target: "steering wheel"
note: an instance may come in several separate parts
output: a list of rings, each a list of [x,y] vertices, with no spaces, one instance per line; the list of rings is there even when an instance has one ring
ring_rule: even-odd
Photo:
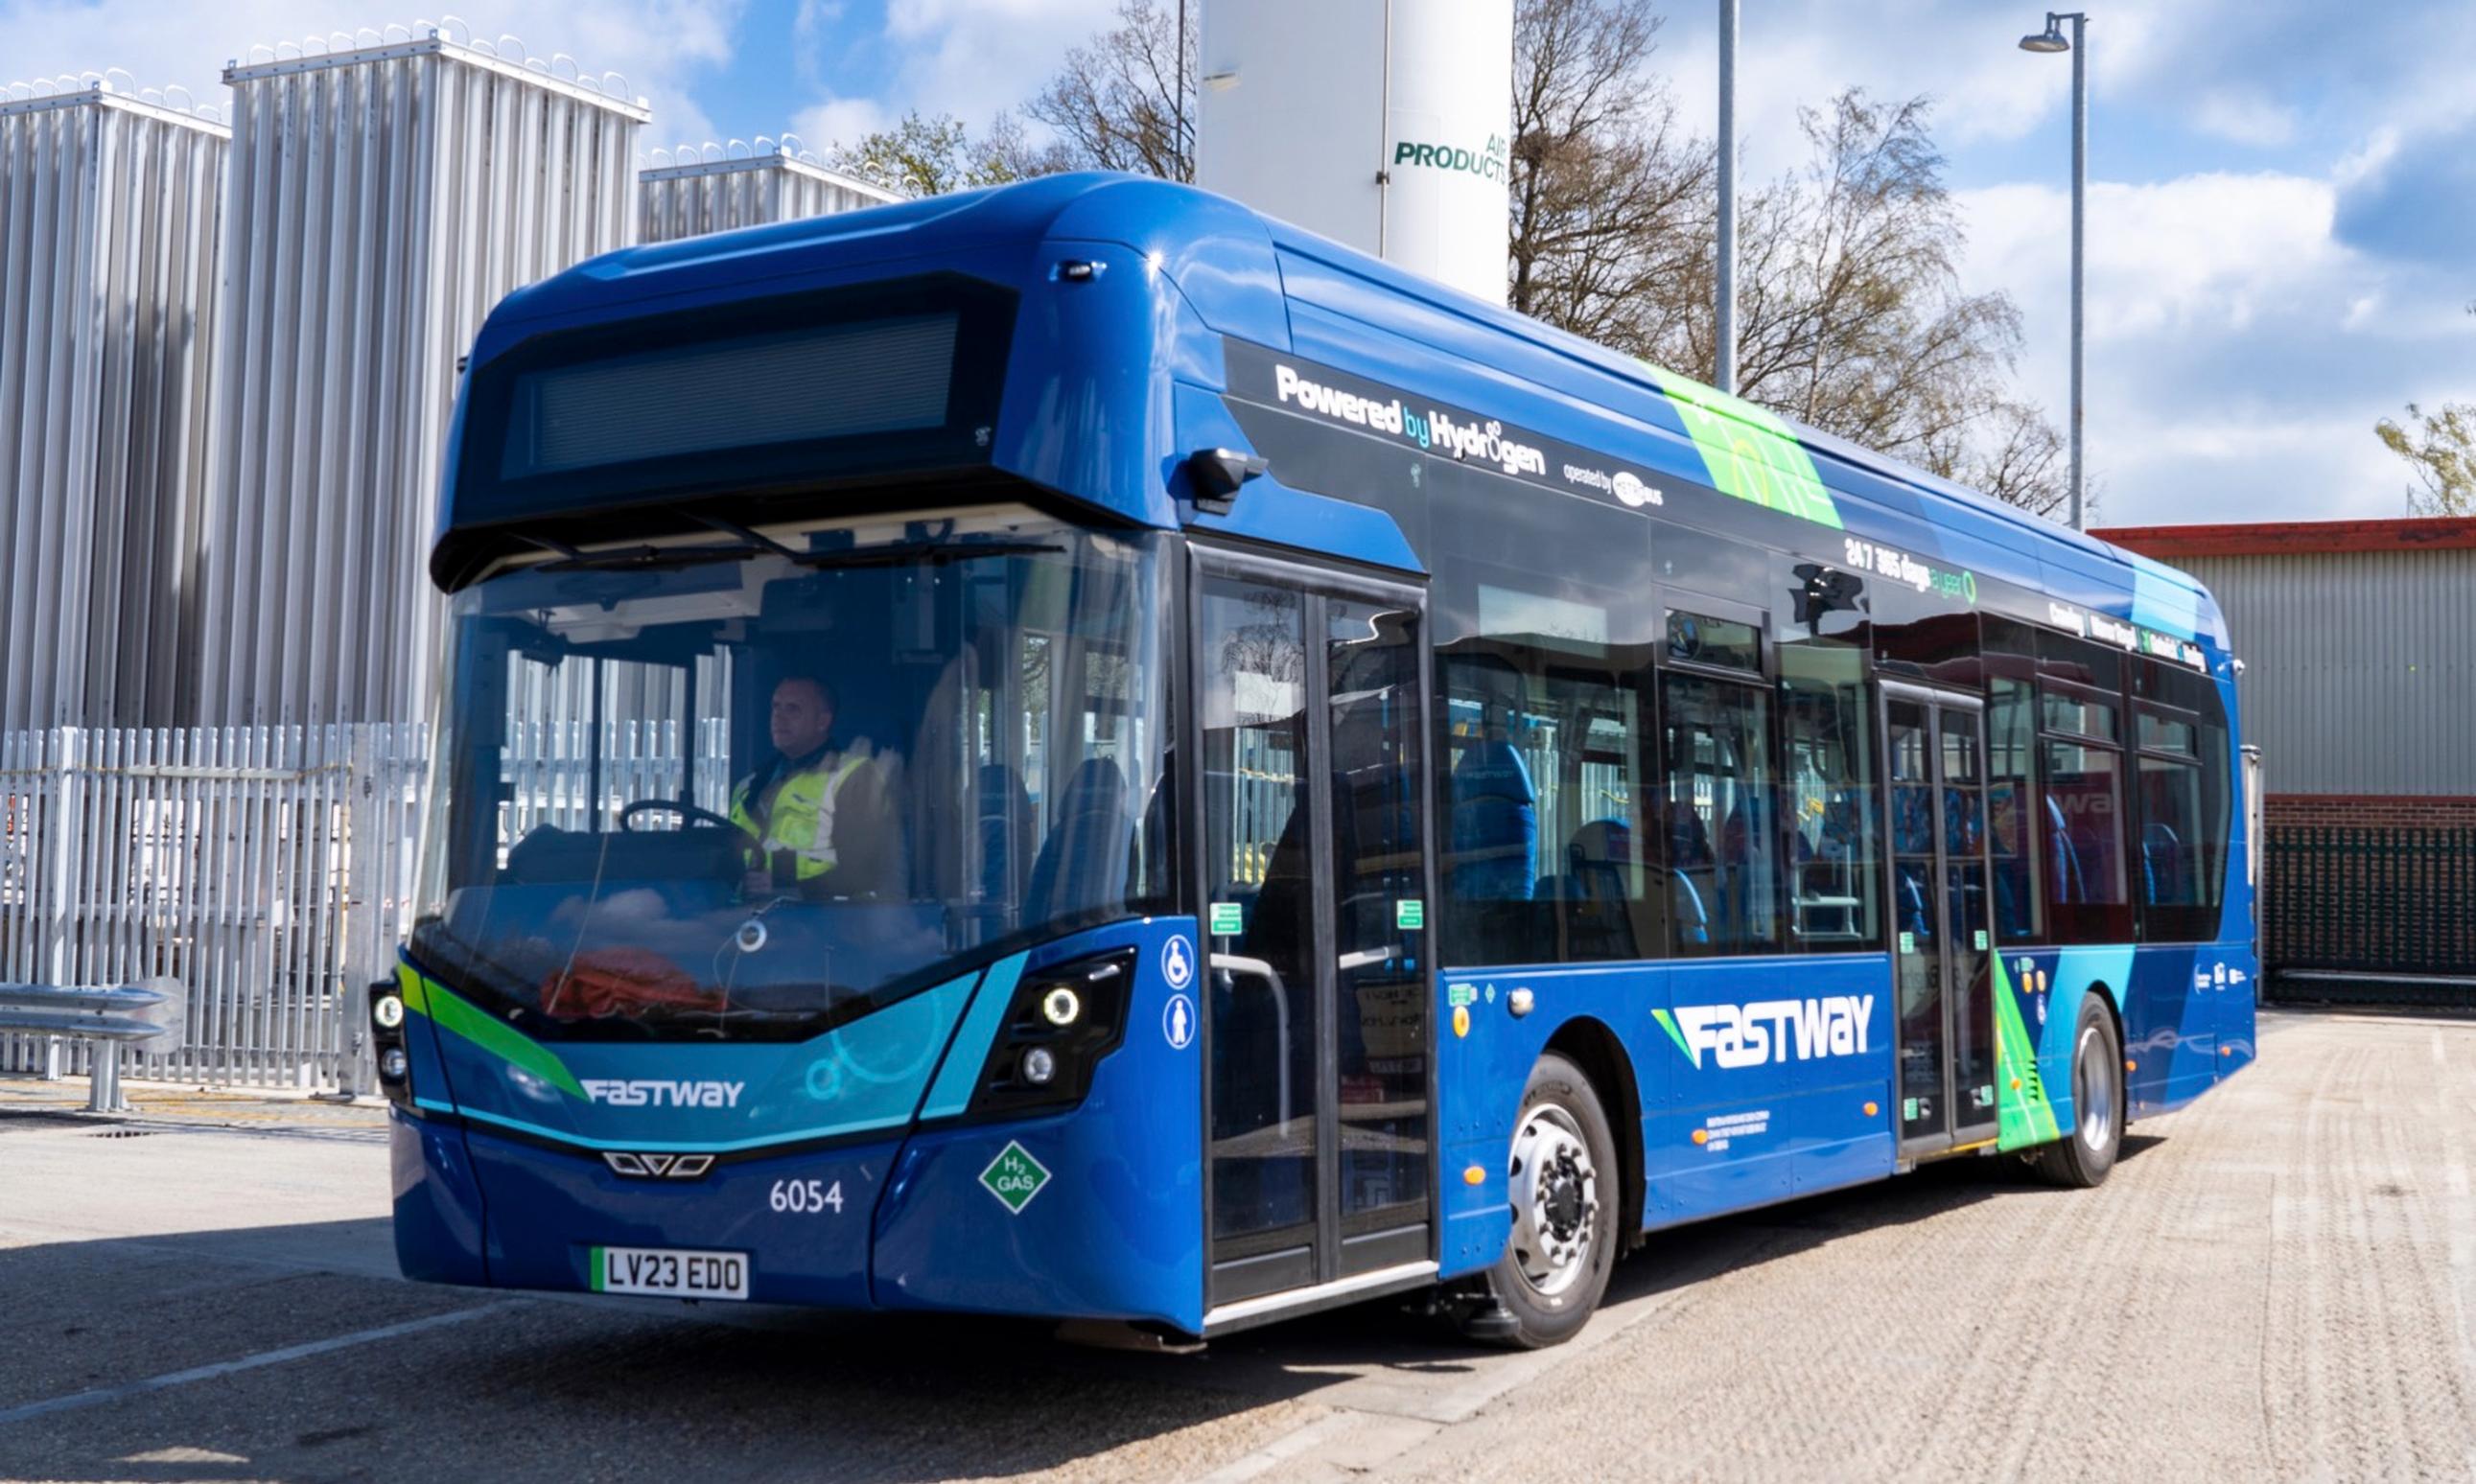
[[[620,828],[631,832],[639,832],[634,821],[642,813],[669,813],[681,817],[682,828],[691,823],[706,822],[730,829],[738,828],[728,817],[695,804],[661,799],[632,801],[622,808],[618,817]]]

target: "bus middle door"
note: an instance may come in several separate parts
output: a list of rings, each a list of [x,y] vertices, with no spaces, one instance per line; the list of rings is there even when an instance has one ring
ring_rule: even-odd
[[[1991,963],[1982,702],[1972,696],[1888,682],[1883,687],[1890,821],[1894,1009],[1898,1058],[1894,1084],[1902,1161],[1993,1140],[1997,1122],[1995,1037]]]
[[[1429,892],[1426,672],[1422,592],[1259,558],[1198,551],[1193,588],[1204,917],[1210,971],[1204,1015],[1207,1116],[1208,1323],[1236,1305],[1276,1307],[1432,1268]]]

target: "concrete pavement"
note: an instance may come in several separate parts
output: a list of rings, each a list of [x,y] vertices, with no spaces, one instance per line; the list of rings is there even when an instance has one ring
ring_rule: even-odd
[[[79,1090],[0,1079],[0,1477],[93,1480],[616,1478],[2467,1478],[2476,1475],[2476,1023],[2406,1018],[2267,1016],[2262,1063],[2187,1112],[2136,1125],[2114,1179],[2094,1194],[2037,1187],[2008,1159],[1967,1159],[1896,1181],[1664,1235],[1619,1268],[1608,1305],[1575,1345],[1527,1356],[1467,1349],[1377,1304],[1242,1335],[1187,1357],[1061,1347],[1039,1325],[857,1317],[425,1288],[395,1280],[385,1224],[385,1150],[372,1112],[138,1092],[139,1118],[107,1123],[62,1111]]]

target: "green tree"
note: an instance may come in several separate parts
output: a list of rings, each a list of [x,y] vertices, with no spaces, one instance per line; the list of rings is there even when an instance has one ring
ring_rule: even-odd
[[[1009,114],[1000,113],[978,141],[972,140],[963,122],[947,113],[927,117],[912,111],[894,128],[870,134],[851,145],[837,142],[828,154],[827,166],[907,196],[918,197],[1006,184],[1054,168],[1026,140],[1019,125]]]
[[[2407,511],[2414,516],[2476,516],[2476,406],[2452,402],[2428,414],[2417,403],[2406,406],[2408,426],[2385,417],[2373,429],[2385,446],[2410,463],[2418,483],[2407,490]]]

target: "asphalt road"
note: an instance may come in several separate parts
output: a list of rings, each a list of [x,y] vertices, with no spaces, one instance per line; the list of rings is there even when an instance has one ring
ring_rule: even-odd
[[[0,1478],[100,1480],[972,1478],[1817,1478],[2468,1479],[2476,1476],[2476,1021],[2266,1017],[2262,1063],[2191,1110],[2136,1126],[2112,1182],[2094,1194],[2038,1188],[2008,1159],[1968,1159],[1894,1182],[1666,1235],[1619,1268],[1608,1306],[1574,1345],[1523,1356],[1450,1345],[1380,1304],[1250,1333],[1193,1355],[1136,1355],[1063,1346],[1033,1325],[860,1319],[636,1300],[531,1298],[413,1286],[395,1279],[384,1222],[384,1149],[373,1116],[228,1100],[155,1100],[140,1119],[111,1125],[46,1110],[58,1090],[0,1079]]]

